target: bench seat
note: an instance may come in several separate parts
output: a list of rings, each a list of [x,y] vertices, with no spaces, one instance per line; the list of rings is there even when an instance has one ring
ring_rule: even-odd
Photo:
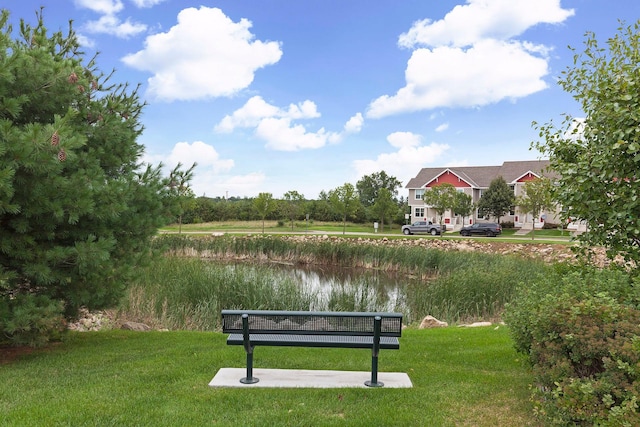
[[[252,345],[269,346],[289,346],[312,347],[341,348],[363,348],[372,349],[374,342],[374,336],[352,336],[330,335],[302,335],[280,334],[250,334],[249,339]],[[380,349],[399,349],[399,341],[397,337],[386,337],[380,337]],[[244,340],[243,334],[230,334],[227,340],[227,345],[244,345]]]

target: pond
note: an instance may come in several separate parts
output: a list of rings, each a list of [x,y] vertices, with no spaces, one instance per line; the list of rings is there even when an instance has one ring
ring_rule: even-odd
[[[269,275],[275,287],[285,283],[296,283],[306,296],[311,296],[309,310],[318,311],[382,311],[401,312],[408,316],[411,311],[407,299],[407,289],[424,283],[415,277],[368,269],[341,268],[332,266],[318,266],[296,265],[284,263],[254,264],[240,263],[226,264],[227,268],[238,270],[242,270],[244,275]]]
[[[129,286],[119,308],[120,312],[132,319],[150,319],[168,329],[208,330],[219,326],[221,309],[232,309],[370,312],[399,312],[403,314],[405,324],[419,323],[427,314],[450,323],[457,323],[499,319],[506,304],[513,299],[523,284],[532,283],[552,271],[543,264],[518,257],[481,257],[464,253],[453,252],[445,258],[428,259],[412,270],[415,275],[391,273],[382,270],[347,268],[323,265],[291,264],[248,258],[246,262],[226,263],[208,258],[170,256],[159,258],[139,275],[137,281]]]

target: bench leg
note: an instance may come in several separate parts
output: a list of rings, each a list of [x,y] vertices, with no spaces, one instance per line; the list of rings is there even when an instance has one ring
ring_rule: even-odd
[[[253,377],[253,351],[249,351],[251,352],[247,352],[247,358],[246,377],[240,379],[240,382],[244,384],[254,384],[260,381],[259,380],[258,378]]]
[[[378,359],[377,355],[372,357],[372,363],[371,380],[365,381],[365,385],[369,387],[383,387],[385,383],[378,381]]]
[[[380,387],[384,386],[384,383],[378,381],[378,357],[380,346],[381,322],[381,316],[376,316],[374,320],[374,332],[372,352],[372,360],[371,381],[365,381],[365,385],[369,387]]]
[[[246,376],[239,381],[244,384],[256,384],[260,379],[253,377],[253,347],[250,342],[249,326],[247,313],[242,315],[244,348],[246,352],[247,363],[246,366]]]

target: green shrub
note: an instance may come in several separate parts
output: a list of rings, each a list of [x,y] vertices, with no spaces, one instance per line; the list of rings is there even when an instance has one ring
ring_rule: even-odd
[[[539,413],[554,424],[603,425],[638,425],[640,421],[637,398],[640,392],[640,319],[638,281],[619,270],[570,270],[562,270],[522,290],[522,294],[508,306],[504,318],[510,327],[517,350],[530,356],[537,384],[532,395]]]
[[[559,224],[545,221],[543,225],[543,229],[550,230],[556,230],[559,228],[567,228],[562,225],[564,224]]]
[[[20,346],[25,345],[34,347],[41,346],[52,340],[60,337],[66,326],[63,314],[63,304],[59,301],[54,301],[43,295],[19,294],[9,299],[0,299],[0,344],[10,344],[14,346]]]

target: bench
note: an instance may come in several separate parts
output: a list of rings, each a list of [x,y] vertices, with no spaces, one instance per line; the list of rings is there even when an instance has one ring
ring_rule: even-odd
[[[399,349],[399,340],[402,330],[402,313],[345,312],[265,311],[255,310],[222,310],[222,325],[223,333],[229,333],[227,345],[243,345],[246,353],[246,376],[239,381],[244,384],[254,384],[260,380],[253,376],[253,350],[255,346],[286,346],[348,348],[364,348],[372,350],[372,358],[371,379],[364,383],[370,387],[380,387],[384,384],[378,380],[378,355],[380,349]]]

